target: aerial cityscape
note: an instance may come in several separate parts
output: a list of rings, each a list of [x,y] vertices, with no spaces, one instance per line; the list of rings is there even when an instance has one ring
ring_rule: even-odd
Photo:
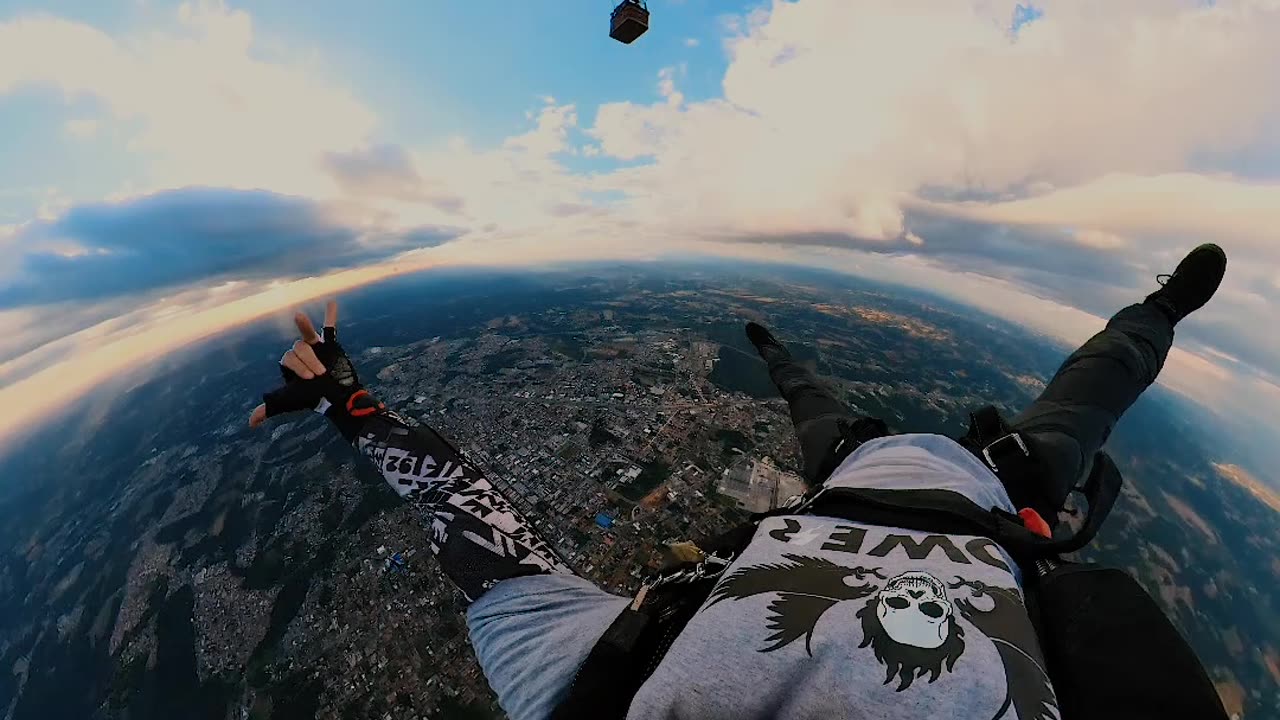
[[[0,17],[0,720],[540,720],[544,717],[724,720],[1094,720],[1120,711],[1129,720],[1280,720],[1280,81],[1280,0],[606,0],[574,2],[227,0],[6,0]],[[1021,431],[1014,437],[990,423],[1015,467],[1004,468],[962,437],[975,410],[993,405]],[[1041,539],[1107,515],[1097,535],[1056,569]],[[793,512],[840,452],[887,428],[889,435],[831,472],[837,490]],[[654,577],[729,545],[743,550],[684,586]],[[1126,482],[1071,485],[1102,443]]]
[[[102,413],[83,407],[5,466],[4,475],[27,480],[0,496],[6,556],[0,571],[0,667],[6,719],[70,717],[429,718],[502,717],[466,640],[461,598],[435,567],[423,523],[318,415],[286,416],[255,432],[244,427],[245,412],[272,383],[283,335],[259,326],[165,366]],[[883,417],[895,431],[963,433],[968,410],[992,401],[1010,412],[1033,397],[1066,349],[934,298],[819,272],[754,266],[651,266],[502,277],[503,293],[491,293],[492,277],[432,273],[361,291],[346,299],[342,337],[371,389],[402,414],[440,430],[489,475],[578,573],[621,595],[631,595],[658,565],[661,545],[716,532],[803,489],[788,412],[739,329],[748,318],[769,322],[857,411]],[[1178,417],[1182,400],[1157,392],[1124,423],[1111,446],[1129,481],[1124,499],[1090,555],[1132,571],[1157,595],[1206,662],[1226,704],[1240,717],[1269,717],[1280,711],[1280,630],[1276,612],[1280,541],[1276,495],[1233,458],[1211,455]],[[56,465],[56,483],[34,482],[34,465]],[[1173,433],[1178,450],[1158,451],[1153,443]],[[69,671],[82,678],[74,694],[62,688]]]

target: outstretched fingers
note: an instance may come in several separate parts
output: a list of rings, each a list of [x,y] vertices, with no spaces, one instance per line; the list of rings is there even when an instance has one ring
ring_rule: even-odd
[[[285,412],[306,409],[305,405],[313,400],[308,393],[305,399],[296,391],[300,389],[292,384],[296,379],[309,380],[326,373],[327,369],[312,347],[322,341],[322,336],[317,331],[309,317],[304,312],[299,312],[293,317],[301,338],[280,358],[280,364],[284,370],[286,385],[264,396],[267,402],[259,405],[252,411],[248,421],[251,428],[260,427],[267,418]],[[326,306],[323,340],[336,340],[337,302],[331,300]]]
[[[331,299],[326,306],[325,318],[323,330],[324,334],[324,341],[328,342],[332,342],[336,341],[336,324],[338,319],[337,302]]]
[[[319,342],[320,338],[313,325],[309,317],[305,313],[299,312],[294,316],[295,323],[300,333],[302,341],[310,345]]]
[[[325,373],[326,369],[324,365],[319,359],[311,345],[301,340],[295,342],[292,351],[314,375],[321,375]]]
[[[315,378],[315,372],[309,368],[305,362],[301,359],[295,351],[291,349],[282,356],[279,363],[285,368],[304,380],[309,380]]]

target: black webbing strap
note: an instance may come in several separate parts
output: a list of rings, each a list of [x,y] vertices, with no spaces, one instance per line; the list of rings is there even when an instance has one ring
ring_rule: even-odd
[[[837,420],[839,434],[817,471],[818,477],[808,479],[812,484],[819,485],[827,479],[844,461],[855,450],[864,443],[874,439],[887,436],[891,433],[886,423],[879,418],[865,417]]]
[[[1088,507],[1084,522],[1080,528],[1075,531],[1073,537],[1078,540],[1075,548],[1062,552],[1073,552],[1083,547],[1095,537],[1103,522],[1111,512],[1123,486],[1123,477],[1111,457],[1106,452],[1098,452],[1095,456],[1091,472],[1087,480],[1079,490],[1087,501]]]
[[[552,720],[624,720],[631,702],[639,688],[652,674],[676,638],[714,588],[716,578],[708,578],[688,584],[661,588],[651,591],[639,610],[628,607],[615,619],[579,669],[564,698],[551,715]]]
[[[895,527],[922,532],[986,537],[1000,545],[1021,564],[1077,551],[1092,540],[1119,491],[1119,474],[1110,458],[1095,463],[1095,470],[1087,487],[1096,489],[1091,500],[1090,510],[1082,526],[1066,538],[1045,538],[1026,528],[1018,516],[1003,511],[983,509],[964,496],[952,491],[927,489],[909,490],[871,488],[830,488],[818,495],[804,513],[838,518],[881,527]]]
[[[1059,509],[1043,490],[1045,471],[1024,438],[1009,426],[994,406],[986,406],[970,414],[970,426],[966,435],[958,439],[959,443],[968,449],[1001,480],[1011,501],[1016,508],[1031,507],[1053,528]]]
[[[1046,491],[1048,470],[1036,455],[1033,440],[1025,438],[1006,422],[995,407],[988,406],[971,413],[969,432],[957,441],[972,452],[998,476],[1014,506],[1032,508],[1053,528],[1056,524],[1060,506]],[[1095,454],[1090,474],[1083,485],[1074,490],[1082,494],[1088,504],[1088,513],[1083,524],[1072,536],[1078,540],[1077,550],[1093,538],[1113,507],[1124,481],[1111,458],[1103,451]]]
[[[966,437],[976,443],[979,448],[989,445],[1008,433],[1009,429],[999,412],[994,406],[986,406],[970,414],[970,424],[969,433]]]
[[[624,718],[632,697],[647,677],[641,673],[646,654],[641,652],[639,646],[643,637],[651,634],[653,622],[649,615],[628,607],[622,611],[597,642],[577,672],[565,698],[556,708],[551,717],[555,720],[592,717],[609,718]]]

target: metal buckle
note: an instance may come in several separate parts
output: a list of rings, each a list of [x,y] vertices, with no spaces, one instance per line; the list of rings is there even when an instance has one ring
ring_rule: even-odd
[[[704,579],[716,578],[732,563],[732,558],[722,558],[712,553],[708,553],[702,562],[693,567],[656,578],[653,582],[647,584],[651,590],[668,584],[691,583]]]
[[[731,564],[731,559],[723,559],[712,553],[707,555],[704,561],[695,568],[695,575],[697,579],[713,578],[721,574]],[[713,565],[716,569],[707,569]]]
[[[1004,442],[1009,440],[1013,440],[1024,457],[1030,457],[1030,452],[1025,442],[1019,433],[1014,432],[999,438],[986,446],[982,450],[982,455],[988,465],[994,472],[999,473],[999,468],[992,456],[992,449]]]
[[[828,493],[830,486],[823,485],[813,495],[806,498],[803,496],[798,496],[802,499],[789,509],[793,510],[793,514],[804,514],[819,498]]]

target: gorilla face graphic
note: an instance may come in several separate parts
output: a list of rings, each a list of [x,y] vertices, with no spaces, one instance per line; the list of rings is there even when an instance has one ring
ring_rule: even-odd
[[[933,649],[942,645],[947,638],[953,613],[953,607],[947,596],[943,583],[927,573],[913,571],[894,576],[877,594],[877,617],[885,633],[896,642],[921,648]]]
[[[857,613],[863,628],[862,648],[870,647],[887,670],[885,684],[898,677],[898,691],[905,690],[918,678],[928,675],[928,683],[938,679],[944,667],[950,672],[965,649],[964,630],[957,623],[955,607],[947,595],[946,585],[930,574],[914,571],[904,572],[886,580],[879,568],[847,567],[819,558],[783,553],[785,562],[743,567],[727,575],[709,597],[708,608],[726,600],[739,600],[763,594],[778,594],[769,608],[768,629],[773,631],[761,652],[774,652],[802,638],[810,655],[815,628],[824,614],[838,603],[871,597]],[[885,580],[883,587],[874,580]]]
[[[886,684],[898,679],[897,691],[905,690],[918,678],[927,674],[930,684],[938,679],[944,667],[949,673],[965,650],[964,631],[957,623],[953,605],[947,597],[945,584],[927,573],[912,571],[894,576],[856,615],[861,619],[864,637],[860,647],[871,647],[877,660],[886,667]]]
[[[1000,587],[958,577],[949,586],[927,572],[905,571],[888,578],[879,567],[851,567],[818,557],[783,552],[782,561],[742,566],[725,575],[710,595],[706,609],[725,602],[770,595],[764,626],[769,632],[758,652],[773,653],[802,642],[804,651],[812,657],[816,628],[826,613],[838,604],[864,601],[857,613],[863,634],[859,648],[870,648],[886,671],[884,685],[897,681],[895,692],[902,692],[924,677],[929,684],[953,670],[967,648],[962,619],[993,643],[1004,667],[1006,684],[1005,701],[994,717],[1001,718],[1014,711],[1020,717],[1051,720],[1060,716],[1034,631],[1017,587]],[[841,637],[848,627],[831,628],[830,638]]]

